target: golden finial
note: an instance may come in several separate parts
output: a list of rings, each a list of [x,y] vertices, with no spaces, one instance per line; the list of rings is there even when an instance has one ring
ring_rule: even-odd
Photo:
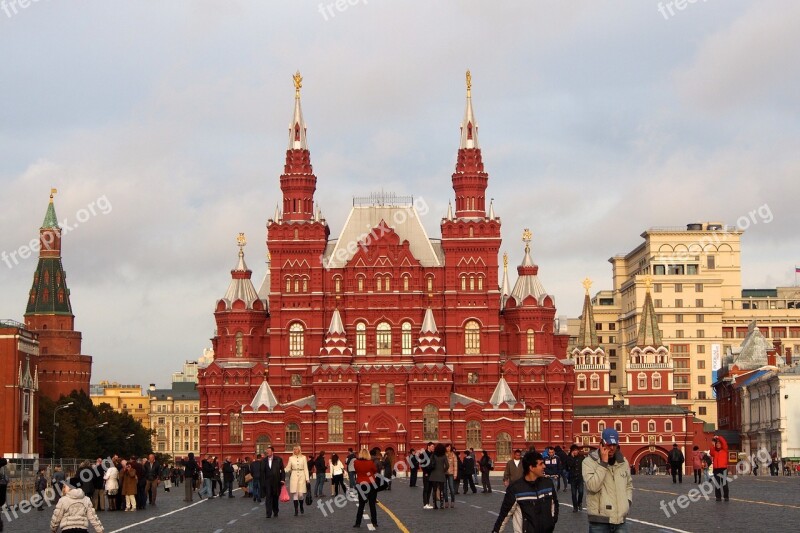
[[[51,188],[50,197],[50,201],[52,204],[54,196],[58,192],[56,188]]]
[[[299,98],[300,94],[300,90],[302,86],[302,81],[303,79],[298,69],[298,71],[293,75],[293,79],[296,91],[296,98]]]
[[[503,257],[503,264],[504,270],[507,270],[508,268],[508,256],[507,252],[504,252]]]
[[[271,252],[269,251],[267,251],[267,261],[270,262],[271,262]]]
[[[237,245],[241,248],[243,248],[246,244],[246,238],[244,233],[240,232],[237,236],[236,239]]]
[[[466,76],[467,96],[470,97],[471,95],[471,74],[470,70],[466,70]]]
[[[652,282],[652,278],[649,274],[644,277],[645,286],[647,291],[649,292]]]
[[[587,295],[589,294],[591,286],[592,286],[592,282],[588,277],[584,279],[582,284],[585,289]]]
[[[530,229],[529,228],[525,228],[523,232],[522,240],[527,244],[532,240],[532,233]]]

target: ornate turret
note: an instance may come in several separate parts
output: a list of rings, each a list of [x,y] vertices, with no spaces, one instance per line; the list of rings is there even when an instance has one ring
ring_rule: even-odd
[[[642,311],[642,315],[637,336],[637,346],[644,348],[648,346],[656,348],[663,346],[662,338],[653,302],[651,297],[650,288],[651,281],[649,277],[645,279],[646,289],[646,293]]]
[[[587,277],[583,283],[585,290],[585,295],[578,338],[576,344],[576,349],[592,348],[593,349],[599,346],[595,320],[593,314],[593,310],[589,293],[592,283]]]
[[[320,350],[320,358],[323,363],[334,364],[349,364],[352,359],[352,349],[348,346],[345,332],[343,324],[338,308],[332,314],[330,325],[326,334],[323,345]]]
[[[219,302],[224,302],[226,308],[231,309],[234,303],[238,300],[244,303],[244,309],[264,309],[263,305],[260,301],[259,295],[254,286],[251,279],[252,273],[248,268],[245,262],[243,249],[246,244],[246,239],[244,233],[240,233],[237,237],[237,244],[239,248],[237,264],[231,272],[231,281],[224,296]]]
[[[571,359],[575,362],[576,388],[574,394],[575,405],[611,405],[613,400],[610,391],[610,371],[611,367],[604,350],[599,344],[596,332],[596,325],[589,293],[592,283],[587,277],[583,282],[585,292],[583,309],[578,337],[571,353]]]
[[[431,308],[427,308],[425,313],[418,344],[414,350],[415,359],[421,362],[434,363],[444,362],[446,350],[441,341]]]
[[[508,276],[508,256],[507,252],[504,252],[503,257],[503,275],[502,284],[500,289],[501,297],[501,311],[505,306],[505,304],[511,294]]]
[[[298,71],[293,77],[295,88],[295,103],[292,121],[289,127],[289,140],[284,171],[280,179],[283,198],[282,222],[310,222],[314,220],[314,194],[316,187],[316,177],[313,173],[306,137],[306,125],[303,118],[300,100],[300,90],[302,86],[302,77]],[[273,221],[278,223],[277,219]]]
[[[64,315],[72,317],[72,311],[65,273],[61,261],[61,229],[58,224],[54,206],[54,196],[57,190],[52,188],[49,202],[40,232],[40,244],[39,261],[35,273],[26,311],[26,316],[35,315]]]
[[[515,301],[517,306],[527,305],[533,302],[525,302],[530,298],[535,299],[535,305],[550,307],[554,306],[554,298],[547,294],[538,277],[538,265],[534,264],[530,254],[530,243],[532,239],[532,233],[527,227],[523,233],[523,241],[525,244],[525,254],[521,265],[517,267],[518,278],[512,291],[511,294]],[[549,298],[549,305],[544,301]]]
[[[506,404],[508,407],[513,409],[516,405],[517,401],[509,385],[502,374],[494,390],[489,402],[495,409],[499,408],[502,404]]]
[[[478,141],[478,129],[473,110],[471,96],[471,73],[467,71],[466,76],[467,92],[465,113],[461,126],[460,142],[455,172],[452,176],[452,181],[456,199],[455,218],[486,218],[485,194],[488,183],[488,175],[484,170],[481,153]]]

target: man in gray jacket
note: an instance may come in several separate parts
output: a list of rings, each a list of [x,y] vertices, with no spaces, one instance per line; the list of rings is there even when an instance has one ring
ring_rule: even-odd
[[[632,482],[629,464],[619,449],[619,436],[616,430],[609,428],[603,431],[599,449],[592,451],[583,462],[582,471],[587,497],[587,509],[590,533],[627,533],[627,525],[625,521],[632,501]]]

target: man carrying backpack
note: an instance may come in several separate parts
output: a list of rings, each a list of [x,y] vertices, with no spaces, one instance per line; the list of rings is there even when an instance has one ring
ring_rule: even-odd
[[[682,483],[682,477],[683,465],[685,461],[684,455],[680,450],[677,443],[673,443],[673,448],[670,452],[668,458],[669,460],[673,483],[675,484],[677,477],[677,482]]]

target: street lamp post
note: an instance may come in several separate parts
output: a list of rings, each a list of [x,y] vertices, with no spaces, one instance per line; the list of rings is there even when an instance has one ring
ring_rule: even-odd
[[[53,466],[55,465],[56,453],[56,429],[58,425],[56,421],[56,414],[58,410],[67,408],[73,405],[75,402],[69,402],[69,403],[57,406],[54,408],[53,417],[53,444],[52,448],[53,460]]]

